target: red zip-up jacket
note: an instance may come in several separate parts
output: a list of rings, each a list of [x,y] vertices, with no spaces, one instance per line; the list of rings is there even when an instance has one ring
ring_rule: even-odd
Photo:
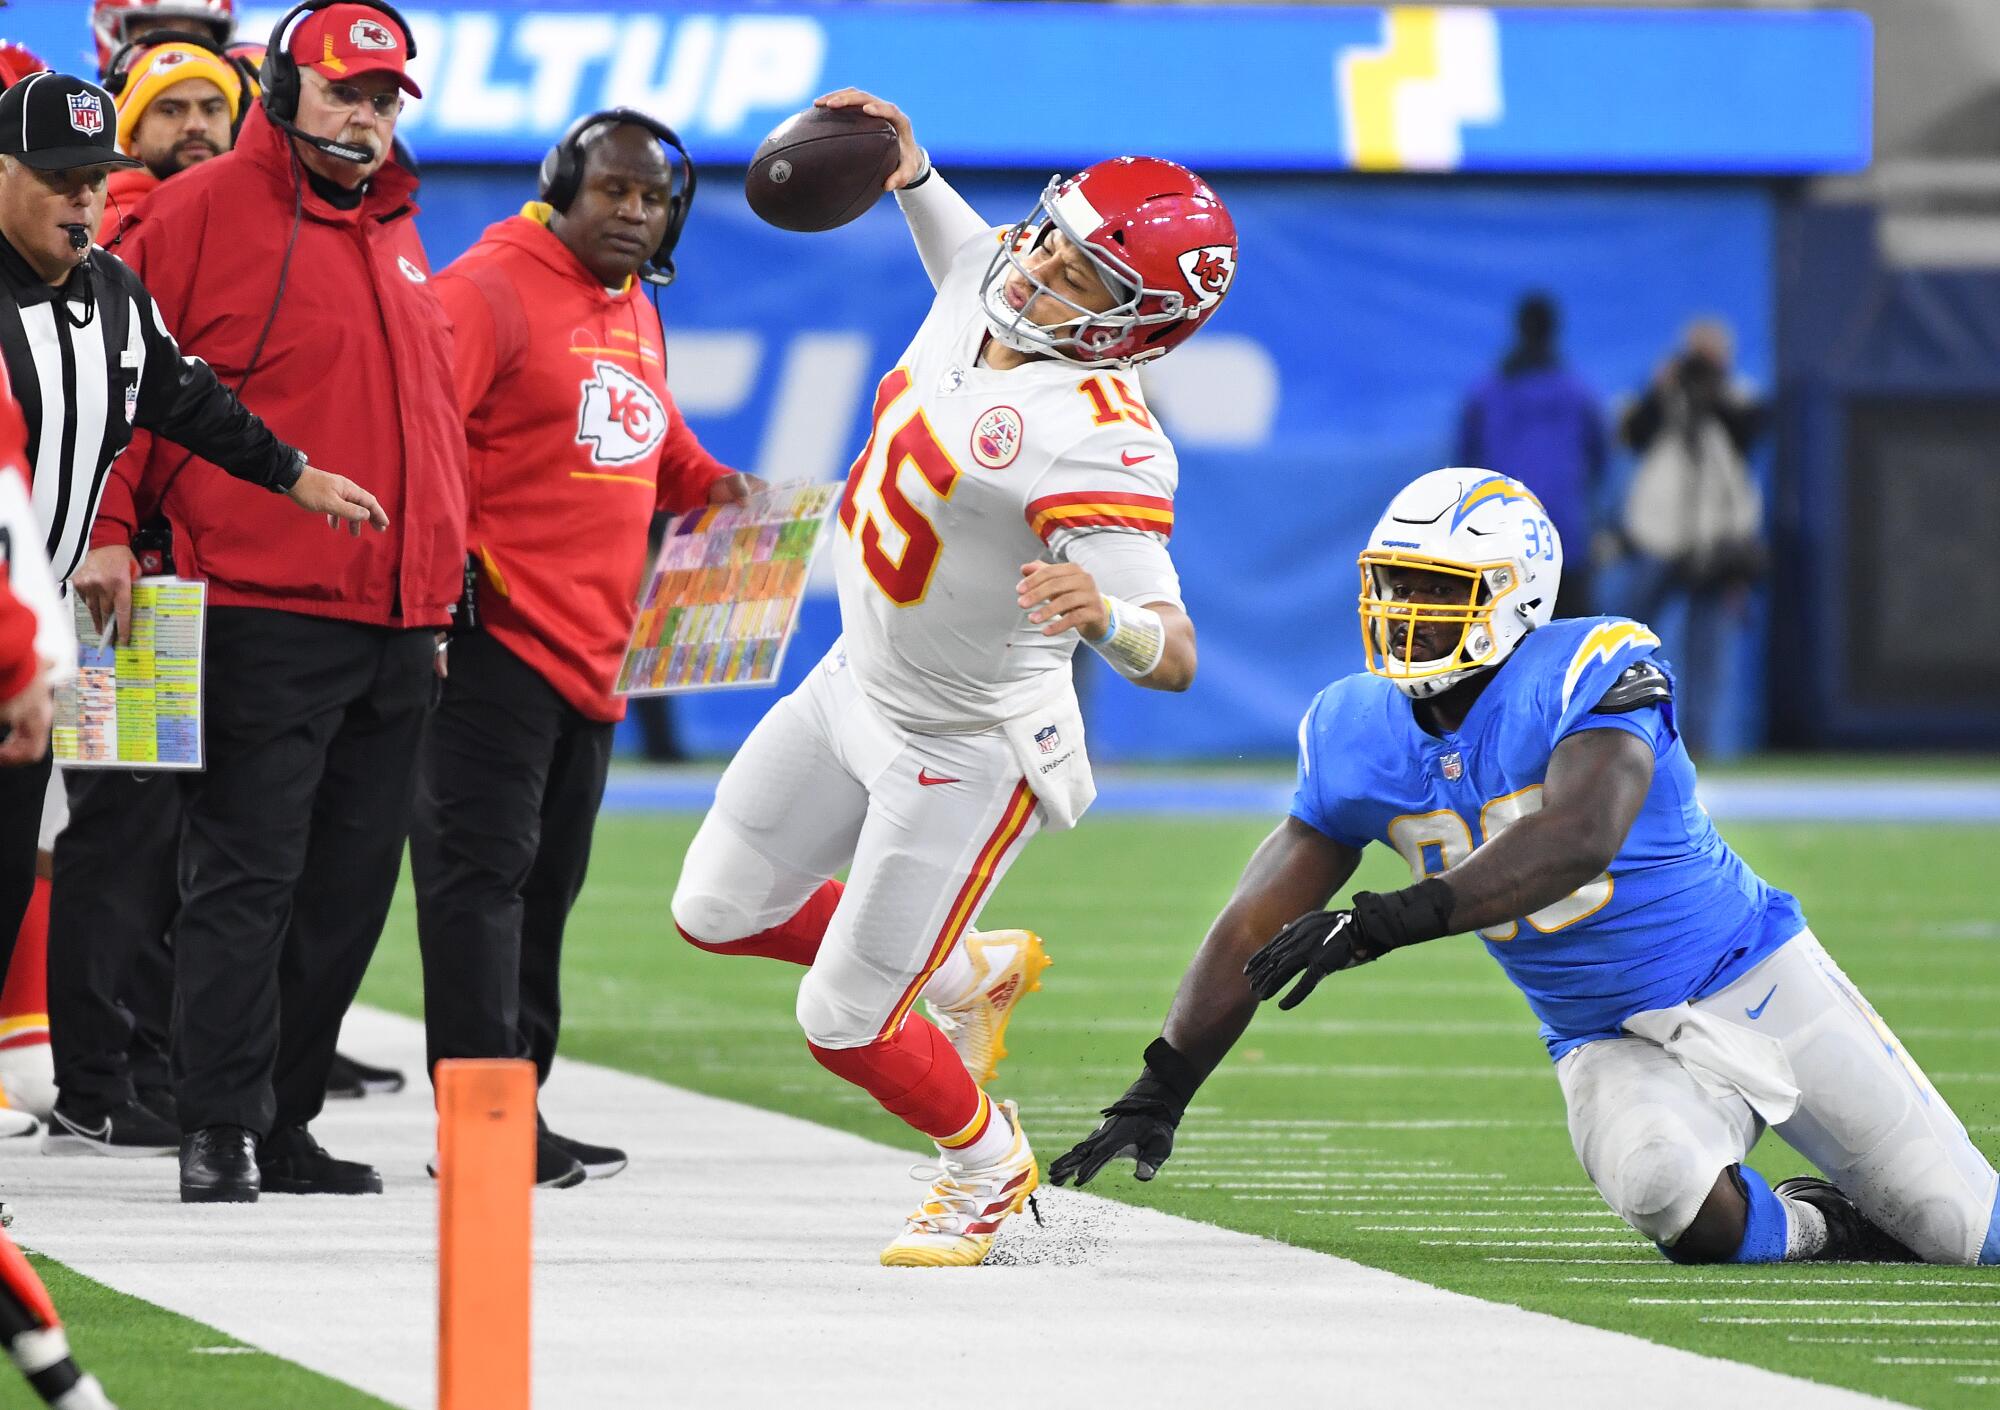
[[[377,625],[427,628],[445,624],[462,585],[466,504],[464,441],[453,392],[450,337],[412,218],[415,180],[392,160],[375,174],[359,207],[342,211],[319,197],[296,164],[287,139],[254,107],[233,150],[164,182],[131,213],[117,251],[144,279],[184,352],[203,358],[227,386],[238,387],[271,311],[288,245],[293,245],[283,295],[241,399],[283,440],[303,450],[318,468],[346,475],[377,496],[392,523],[388,532],[336,533],[314,516],[197,458],[164,441],[134,447],[114,464],[90,542],[95,547],[128,542],[141,514],[162,506],[176,528],[176,565],[183,576],[206,579],[214,605],[272,608]]]
[[[579,713],[602,722],[622,719],[626,706],[610,691],[636,615],[636,598],[646,566],[647,525],[656,510],[680,511],[704,504],[711,484],[733,472],[706,451],[679,415],[666,383],[664,339],[659,317],[634,280],[618,293],[606,290],[546,226],[547,206],[530,205],[524,214],[491,225],[478,243],[436,276],[435,287],[453,322],[457,392],[468,444],[471,509],[468,542],[482,569],[479,606],[485,628],[541,676]]]
[[[42,667],[35,646],[39,622],[33,610],[15,596],[11,589],[11,560],[0,555],[0,701],[10,700],[33,684]],[[12,469],[26,480],[25,425],[12,393],[4,363],[0,363],[0,470]]]

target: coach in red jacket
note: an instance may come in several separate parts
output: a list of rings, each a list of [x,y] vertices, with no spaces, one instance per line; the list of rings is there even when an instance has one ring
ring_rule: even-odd
[[[666,384],[663,327],[637,276],[667,258],[674,174],[659,140],[646,128],[609,116],[566,137],[574,179],[544,187],[552,201],[494,225],[434,282],[454,326],[457,392],[469,442],[471,513],[468,545],[477,566],[476,627],[462,623],[452,637],[450,673],[426,743],[412,853],[424,971],[429,1058],[530,1056],[546,1081],[559,1025],[558,965],[566,917],[581,887],[622,703],[610,688],[631,629],[653,513],[742,498],[750,481],[711,458],[679,416]],[[543,1126],[537,1181],[558,1186],[623,1168],[623,1152],[555,1136]]]
[[[366,4],[339,4],[298,17],[274,51],[296,76],[290,103],[269,84],[232,150],[162,185],[129,225],[119,251],[149,282],[170,328],[286,440],[366,475],[390,521],[388,532],[353,538],[312,531],[287,504],[277,513],[204,460],[153,455],[138,486],[114,475],[93,542],[124,544],[141,509],[158,501],[174,524],[178,569],[209,584],[206,741],[209,768],[189,782],[175,945],[178,994],[173,1037],[184,1201],[252,1201],[260,1192],[368,1193],[382,1188],[372,1167],[331,1158],[305,1129],[320,1111],[338,1027],[359,985],[389,907],[412,810],[416,754],[434,687],[434,641],[461,589],[466,523],[464,440],[453,393],[450,338],[413,222],[413,178],[390,157],[402,95],[421,96],[403,71],[409,40],[394,15]]]

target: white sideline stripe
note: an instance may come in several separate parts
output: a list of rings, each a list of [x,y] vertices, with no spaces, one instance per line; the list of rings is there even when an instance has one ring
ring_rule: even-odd
[[[1941,1287],[1963,1289],[1974,1285],[1972,1280],[1879,1277],[1814,1276],[1788,1273],[1781,1279],[1786,1286],[1862,1285],[1885,1290],[1904,1287]],[[1742,1265],[1735,1265],[1723,1270],[1712,1271],[1696,1267],[1682,1268],[1672,1275],[1635,1277],[1595,1275],[1572,1275],[1565,1278],[1566,1282],[1634,1285],[1661,1284],[1682,1286],[1706,1278],[1718,1281],[1743,1282]]]
[[[1498,1241],[1494,1240],[1441,1240],[1427,1239],[1419,1241],[1424,1245],[1439,1247],[1569,1249],[1612,1247],[1633,1247],[1636,1239],[1636,1235],[1631,1238],[1602,1239],[1562,1242],[1547,1240]],[[1311,1212],[1302,1210],[1295,1212],[1304,1213]]]
[[[1795,1299],[1746,1297],[1706,1298],[1665,1298],[1634,1296],[1627,1300],[1634,1305],[1679,1306],[1811,1306],[1892,1307],[1913,1310],[1936,1308],[1987,1308],[2000,1311],[2000,1303],[1992,1300],[1944,1300],[1924,1298],[1904,1299],[1805,1298]]]
[[[1797,1317],[1704,1316],[1697,1319],[1700,1323],[1726,1325],[1833,1326],[1993,1327],[2000,1324],[1980,1319],[1941,1319],[1870,1317],[1839,1318]]]
[[[905,1173],[919,1147],[895,1148],[637,1077],[561,1059],[545,1096],[556,1128],[628,1146],[633,1166],[618,1178],[536,1195],[536,1410],[586,1410],[648,1402],[721,1410],[789,1403],[829,1407],[879,1405],[924,1364],[897,1363],[893,1348],[929,1348],[941,1384],[984,1361],[996,1329],[1006,1330],[1005,1398],[1025,1404],[1113,1401],[1130,1391],[1130,1366],[1105,1348],[1146,1345],[1149,1406],[1291,1404],[1300,1386],[1335,1385],[1370,1410],[1512,1407],[1560,1398],[1636,1410],[1683,1410],[1690,1403],[1840,1410],[1884,1404],[1877,1399],[1434,1288],[1345,1260],[1066,1190],[1046,1192],[1046,1231],[1012,1219],[995,1250],[1017,1265],[971,1270],[884,1270],[875,1258],[920,1189]],[[0,1157],[0,1169],[21,1241],[87,1275],[412,1410],[434,1405],[436,1195],[422,1168],[435,1142],[430,1092],[418,1081],[402,1094],[334,1105],[314,1129],[337,1154],[377,1162],[390,1192],[377,1198],[268,1198],[257,1206],[181,1206],[172,1162]],[[422,1028],[408,1020],[357,1008],[343,1030],[342,1049],[418,1074],[423,1070]],[[1240,1355],[1274,1324],[1314,1328],[1271,1361]],[[1193,1288],[1206,1289],[1200,1318],[1186,1316]]]
[[[1943,1358],[1875,1356],[1871,1358],[1876,1364],[1885,1365],[1916,1366],[1986,1367],[2000,1367],[2000,1359]]]
[[[1891,1338],[1786,1336],[1786,1341],[1792,1343],[1826,1345],[1915,1346],[2000,1346],[2000,1338],[1922,1338],[1900,1337]]]
[[[1553,1229],[1548,1225],[1508,1226],[1425,1225],[1396,1224],[1392,1225],[1356,1225],[1357,1231],[1365,1232],[1434,1233],[1444,1232],[1512,1234],[1532,1234],[1554,1232],[1604,1232],[1600,1230],[1571,1230]],[[1330,1214],[1346,1213],[1345,1211],[1328,1210],[1316,1212]]]

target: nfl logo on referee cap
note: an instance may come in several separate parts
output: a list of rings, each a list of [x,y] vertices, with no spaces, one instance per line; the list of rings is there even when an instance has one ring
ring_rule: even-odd
[[[1056,726],[1050,725],[1038,731],[1034,737],[1041,753],[1046,754],[1053,753],[1060,744],[1060,736]]]
[[[94,136],[104,129],[104,117],[101,101],[95,93],[82,92],[67,94],[70,125],[77,131],[87,136]]]

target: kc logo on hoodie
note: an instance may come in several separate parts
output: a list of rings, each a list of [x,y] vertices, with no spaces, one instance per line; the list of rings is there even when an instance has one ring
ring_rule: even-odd
[[[577,444],[588,446],[593,464],[622,467],[643,459],[658,446],[668,430],[668,412],[658,397],[644,382],[618,366],[602,360],[593,362],[594,376],[581,384]]]

